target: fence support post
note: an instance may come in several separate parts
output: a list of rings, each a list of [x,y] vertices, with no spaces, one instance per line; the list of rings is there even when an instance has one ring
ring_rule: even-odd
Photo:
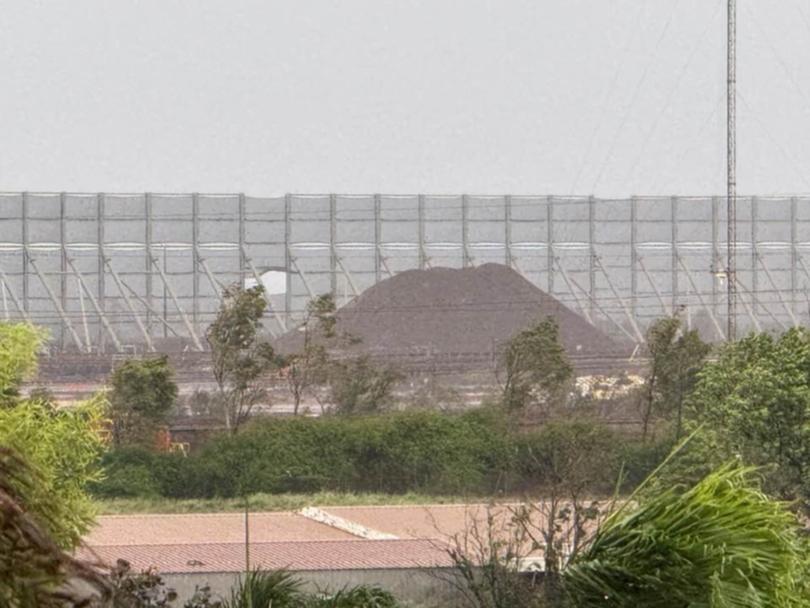
[[[511,233],[512,223],[512,199],[511,195],[505,195],[503,200],[504,208],[504,245],[505,249],[504,254],[504,262],[507,267],[512,267],[512,237]]]
[[[292,324],[293,304],[291,258],[290,250],[291,244],[291,214],[292,196],[288,192],[284,197],[284,235],[285,277],[285,295],[284,299],[285,315],[285,321],[288,327]]]
[[[144,260],[145,266],[144,270],[145,300],[147,304],[146,321],[147,330],[152,336],[152,311],[154,308],[153,302],[152,259],[152,202],[151,193],[144,193],[144,213],[145,223],[144,246]]]
[[[759,285],[758,266],[757,261],[759,257],[758,250],[758,199],[755,195],[751,200],[751,232],[750,236],[751,244],[751,263],[752,297],[754,314],[759,315]]]
[[[632,315],[636,320],[638,317],[638,281],[637,270],[638,264],[637,241],[637,198],[633,196],[630,202],[630,274],[630,286],[631,298],[630,307]]]
[[[382,227],[381,222],[381,194],[375,194],[373,198],[374,216],[374,261],[375,283],[379,283],[381,280],[381,256],[381,244],[382,236],[381,231]]]
[[[671,307],[673,314],[678,310],[679,302],[679,276],[678,259],[679,255],[678,246],[679,237],[678,224],[678,199],[675,195],[670,198],[671,214],[671,293],[672,303]]]
[[[21,228],[22,232],[21,236],[22,246],[22,296],[23,306],[27,315],[30,311],[29,276],[29,252],[28,248],[29,242],[28,219],[28,192],[22,192],[21,197],[21,218],[22,224]]]
[[[795,312],[797,300],[797,291],[798,287],[797,282],[797,246],[798,242],[797,213],[797,201],[796,197],[792,197],[790,201],[790,227],[791,249],[791,268],[790,273],[791,309]]]
[[[462,196],[462,264],[463,268],[468,268],[471,264],[469,248],[469,199],[468,195],[464,194]]]
[[[547,290],[548,294],[553,296],[554,292],[554,269],[555,265],[554,242],[554,203],[552,197],[549,195],[546,199],[546,223],[547,267]]]
[[[198,267],[200,258],[199,253],[199,194],[195,192],[192,195],[192,322],[196,332],[199,332],[199,298],[200,294],[199,275]]]
[[[331,293],[337,302],[337,270],[336,247],[337,234],[336,217],[337,211],[336,204],[336,194],[329,194],[329,211],[330,233],[330,289]]]
[[[589,264],[588,268],[589,282],[590,313],[592,318],[594,313],[593,304],[596,299],[596,272],[598,261],[595,246],[595,198],[592,194],[588,200],[588,233],[589,255]]]

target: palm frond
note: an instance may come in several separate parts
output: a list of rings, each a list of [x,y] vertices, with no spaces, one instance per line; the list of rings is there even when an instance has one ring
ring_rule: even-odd
[[[639,608],[788,608],[807,606],[807,599],[801,596],[803,554],[795,518],[784,506],[761,493],[754,482],[755,470],[729,465],[709,475],[689,490],[674,488],[645,499],[605,522],[586,551],[575,558],[564,573],[566,588],[576,606],[586,608],[593,606]]]

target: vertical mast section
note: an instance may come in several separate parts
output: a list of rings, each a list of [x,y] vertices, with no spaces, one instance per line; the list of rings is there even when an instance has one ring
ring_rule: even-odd
[[[727,62],[727,232],[727,270],[726,274],[727,286],[727,339],[733,342],[736,338],[736,293],[737,289],[736,276],[736,217],[737,188],[736,177],[736,15],[736,0],[728,0]]]

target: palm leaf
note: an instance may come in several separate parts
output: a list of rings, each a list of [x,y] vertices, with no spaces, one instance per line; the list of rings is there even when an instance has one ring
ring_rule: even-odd
[[[809,605],[801,594],[803,553],[795,518],[783,505],[768,498],[758,490],[754,481],[755,470],[729,465],[709,475],[689,490],[673,488],[644,499],[607,520],[600,529],[587,550],[575,557],[564,573],[566,588],[576,607],[693,608],[790,608]]]

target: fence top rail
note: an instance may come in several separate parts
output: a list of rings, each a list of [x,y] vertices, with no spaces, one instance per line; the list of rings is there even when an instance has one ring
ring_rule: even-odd
[[[92,197],[101,195],[107,197],[142,197],[146,196],[166,198],[209,197],[234,197],[245,196],[255,199],[282,199],[290,196],[297,199],[337,197],[339,199],[362,199],[378,197],[410,199],[420,197],[435,199],[457,199],[463,197],[482,199],[501,200],[508,197],[514,200],[527,199],[560,202],[626,202],[669,201],[675,199],[679,201],[706,201],[714,199],[726,199],[726,194],[684,195],[634,195],[622,197],[605,197],[590,195],[582,195],[486,193],[319,193],[294,192],[256,195],[241,192],[154,192],[150,191],[134,192],[44,191],[29,190],[25,191],[0,191],[1,197],[38,196],[63,196]],[[800,199],[810,200],[810,193],[786,193],[765,195],[747,194],[736,195],[738,200],[756,199],[761,202]]]

